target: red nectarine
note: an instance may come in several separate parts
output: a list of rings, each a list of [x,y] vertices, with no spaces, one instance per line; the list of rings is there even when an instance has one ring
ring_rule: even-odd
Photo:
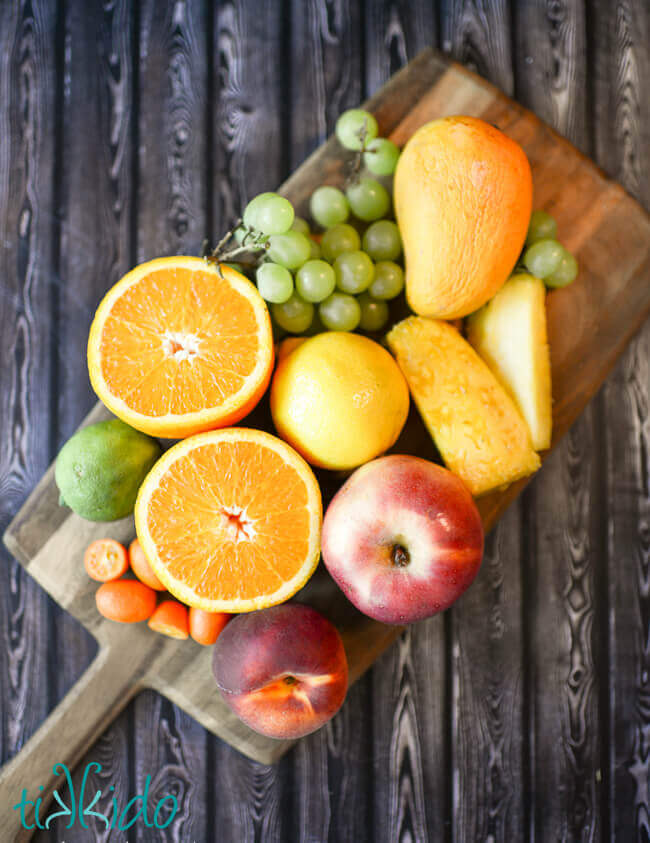
[[[214,649],[213,670],[219,691],[230,708],[251,728],[269,737],[289,739],[298,738],[318,729],[338,711],[346,695],[348,680],[347,660],[340,636],[335,627],[312,607],[296,604],[283,604],[259,611],[240,615],[231,620],[219,636]]]

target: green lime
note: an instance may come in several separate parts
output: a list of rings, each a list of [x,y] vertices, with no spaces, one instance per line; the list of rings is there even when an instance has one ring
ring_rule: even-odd
[[[62,502],[83,518],[93,521],[113,521],[129,515],[133,510],[139,488],[146,475],[162,453],[162,448],[156,440],[134,429],[120,420],[112,419],[88,426],[75,433],[62,448],[56,460],[55,477]]]

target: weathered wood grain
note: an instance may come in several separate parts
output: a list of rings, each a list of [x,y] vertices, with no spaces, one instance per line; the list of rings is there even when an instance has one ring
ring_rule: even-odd
[[[284,758],[279,765],[268,766],[245,758],[230,746],[218,742],[218,753],[208,755],[208,761],[216,765],[212,770],[208,769],[208,782],[215,792],[210,803],[213,807],[212,817],[214,830],[212,839],[235,840],[250,843],[263,840],[276,841],[298,839],[289,831],[296,821],[295,809],[291,802],[291,758]],[[295,782],[296,789],[301,792],[309,786],[309,782]]]
[[[328,777],[325,783],[329,794],[329,838],[344,843],[354,843],[367,837],[372,826],[372,808],[370,797],[374,780],[372,767],[377,755],[372,741],[373,729],[373,684],[371,675],[364,675],[349,691],[344,705],[339,713],[331,722],[325,733],[328,753]]]
[[[609,691],[609,749],[607,761],[610,765],[609,792],[609,836],[613,839],[650,840],[650,757],[648,753],[648,724],[650,720],[650,489],[648,484],[650,444],[650,330],[646,329],[628,351],[604,390],[606,429],[609,570],[608,571],[609,620],[608,639],[611,669]]]
[[[588,72],[586,51],[587,19],[584,0],[560,0],[559,2],[513,3],[517,47],[515,96],[584,152],[589,152],[591,148],[589,128],[587,76]]]
[[[414,4],[405,0],[366,0],[364,17],[365,33],[364,43],[365,71],[365,87],[367,93],[372,94],[403,66],[423,49],[437,42],[437,31],[436,10],[434,4]]]
[[[437,839],[428,831],[427,814],[433,814],[433,829],[443,827],[447,818],[445,800],[447,793],[438,763],[445,758],[446,726],[442,701],[447,673],[444,662],[444,639],[442,617],[426,623],[425,638],[420,638],[420,630],[406,629],[373,671],[372,698],[374,749],[375,760],[373,828],[372,839],[380,841]],[[436,677],[436,685],[426,700],[418,697],[417,655],[427,653],[427,667]],[[436,751],[437,761],[432,778],[424,776],[432,771],[423,752],[420,730],[432,737],[430,748]],[[428,724],[424,722],[425,700],[433,703],[426,716],[432,718]],[[386,672],[391,680],[386,683]]]
[[[362,64],[362,52],[358,46],[362,40],[361,25],[362,4],[348,0],[335,4],[322,0],[293,0],[291,7],[291,30],[286,44],[290,71],[290,110],[288,115],[289,169],[293,170],[320,144],[331,134],[337,117],[347,108],[358,105],[365,98],[363,89],[364,75]]]
[[[645,92],[645,82],[650,72],[650,8],[641,0],[619,0],[614,3],[596,9],[594,16],[594,49],[596,58],[594,68],[594,144],[596,160],[611,176],[622,183],[630,193],[647,206],[650,193],[650,113]]]
[[[134,708],[135,721],[147,726],[135,733],[135,766],[131,788],[133,793],[142,793],[150,776],[151,806],[171,794],[177,799],[178,811],[170,825],[158,835],[159,839],[171,843],[208,839],[206,832],[207,781],[205,774],[205,753],[206,733],[194,719],[159,694],[148,690],[136,697]],[[150,833],[138,823],[135,828],[134,839],[147,842]],[[169,813],[163,815],[162,822],[168,818]]]
[[[473,586],[455,605],[451,614],[453,687],[452,706],[453,730],[453,807],[454,840],[473,841],[477,840],[512,841],[526,839],[524,823],[525,773],[523,750],[523,701],[525,676],[521,608],[524,597],[519,566],[532,564],[531,558],[521,559],[521,506],[515,505],[509,509],[488,538],[482,567]]]
[[[60,214],[56,298],[57,349],[52,362],[55,366],[58,412],[53,415],[58,450],[96,400],[89,384],[86,365],[87,333],[94,310],[105,290],[129,268],[132,258],[130,209],[134,192],[131,176],[133,154],[132,52],[134,35],[129,3],[115,0],[110,2],[70,3],[61,9],[58,49],[63,62],[58,79],[61,107],[56,181]],[[85,765],[101,757],[102,771],[93,770],[88,784],[107,791],[107,782],[113,785],[116,798],[125,805],[129,794],[131,714],[122,714],[102,736],[100,744],[86,755],[73,774],[74,787],[79,788]],[[60,699],[87,666],[97,650],[96,642],[68,612],[57,611],[53,624],[58,655],[53,683]],[[64,819],[51,823],[52,837],[77,843],[90,833],[100,842],[109,838],[101,822],[89,820],[89,833],[78,827],[64,831],[68,822]],[[111,804],[106,796],[102,805]]]
[[[3,236],[0,257],[0,416],[3,425],[0,443],[0,523],[3,529],[52,456],[47,422],[51,400],[50,357],[54,339],[51,321],[51,277],[48,270],[54,256],[51,209],[53,204],[51,172],[55,156],[54,140],[56,75],[54,34],[56,23],[55,11],[48,2],[20,2],[0,6],[0,28],[2,47],[0,54],[0,224]],[[3,761],[15,754],[56,701],[44,680],[53,652],[50,642],[49,608],[47,598],[3,548],[0,557],[0,686],[2,690],[0,751]],[[40,694],[33,694],[34,677],[39,677]]]
[[[484,3],[473,0],[444,0],[441,4],[441,42],[443,51],[449,53],[457,60],[491,81],[507,94],[513,94],[512,37],[510,30],[510,3],[506,0],[492,0]]]
[[[214,65],[213,76],[213,92],[218,101],[212,103],[214,157],[212,199],[215,228],[211,235],[217,239],[229,224],[241,215],[247,201],[257,193],[277,188],[277,178],[282,178],[282,161],[287,152],[283,146],[282,129],[284,93],[282,68],[280,62],[283,20],[276,10],[271,7],[223,2],[215,13],[215,28],[212,47]]]
[[[553,836],[597,840],[603,836],[600,808],[603,759],[600,737],[603,715],[599,701],[600,689],[596,666],[605,656],[593,627],[604,595],[597,585],[603,571],[602,533],[589,511],[597,509],[602,500],[603,466],[590,455],[597,453],[602,422],[593,403],[573,428],[539,478],[529,498],[529,523],[534,529],[526,544],[526,554],[545,562],[526,573],[526,582],[536,596],[527,614],[527,635],[532,637],[531,651],[539,654],[528,690],[530,698],[528,726],[532,801],[530,824],[539,837]],[[584,151],[591,148],[586,107],[585,9],[582,3],[560,4],[545,7],[524,5],[517,14],[517,31],[525,45],[525,59],[519,58],[517,93],[521,100]],[[558,212],[559,237],[566,242],[569,220]],[[581,190],[581,208],[588,214],[589,190]],[[534,204],[547,199],[536,189]],[[574,171],[570,177],[576,188],[580,180]],[[581,212],[574,204],[573,214]]]
[[[526,617],[536,663],[530,690],[534,744],[531,788],[535,796],[532,822],[540,838],[581,839],[589,828],[588,840],[597,840],[602,838],[599,805],[603,758],[599,735],[600,721],[599,690],[595,664],[601,661],[600,645],[593,632],[598,612],[598,583],[603,572],[598,515],[600,473],[596,461],[589,458],[597,449],[593,415],[586,414],[570,431],[566,441],[550,459],[532,493],[537,529],[527,548],[532,558],[550,560],[546,565],[536,565],[526,578],[533,594]]]
[[[604,703],[608,708],[608,724],[603,736],[608,743],[605,815],[609,839],[650,840],[650,814],[648,734],[650,719],[650,647],[648,640],[650,625],[650,530],[650,489],[647,481],[650,474],[650,370],[650,324],[638,335],[602,391],[605,432],[608,561],[607,576],[608,614],[600,621],[609,652],[609,689]],[[622,182],[646,207],[650,207],[650,112],[645,86],[650,70],[650,8],[643,2],[616,2],[596,9],[594,25],[595,84],[594,103],[595,153],[602,166]]]
[[[138,138],[139,172],[137,225],[138,239],[137,259],[141,261],[167,254],[198,254],[205,234],[205,217],[209,187],[206,178],[208,112],[206,101],[208,72],[207,3],[178,0],[165,6],[150,0],[139,4]]]

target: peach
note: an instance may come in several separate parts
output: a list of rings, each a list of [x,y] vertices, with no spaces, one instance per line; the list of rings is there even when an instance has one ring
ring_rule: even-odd
[[[321,543],[324,563],[349,600],[363,613],[384,623],[408,623],[425,618],[449,607],[471,584],[481,564],[484,537],[481,519],[473,498],[461,480],[446,469],[432,462],[412,456],[389,455],[367,463],[352,474],[331,501],[324,518]]]
[[[342,705],[348,687],[348,665],[342,641],[336,628],[312,607],[296,604],[285,604],[237,616],[222,631],[214,647],[213,670],[219,691],[228,705],[241,720],[257,732],[277,739],[295,739],[315,731],[332,718]]]

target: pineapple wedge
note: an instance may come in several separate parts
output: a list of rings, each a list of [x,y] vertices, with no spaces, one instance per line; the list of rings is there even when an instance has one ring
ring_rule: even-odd
[[[547,337],[544,283],[539,279],[524,272],[511,277],[492,300],[468,319],[468,338],[470,343],[484,360],[514,400],[530,430],[533,447],[537,450],[550,448],[552,423],[550,358]]]
[[[397,324],[388,334],[387,341],[407,381],[417,407],[446,465],[464,481],[473,495],[477,496],[531,474],[540,466],[540,460],[533,448],[527,426],[512,400],[484,362],[453,326],[442,321],[412,316]]]

